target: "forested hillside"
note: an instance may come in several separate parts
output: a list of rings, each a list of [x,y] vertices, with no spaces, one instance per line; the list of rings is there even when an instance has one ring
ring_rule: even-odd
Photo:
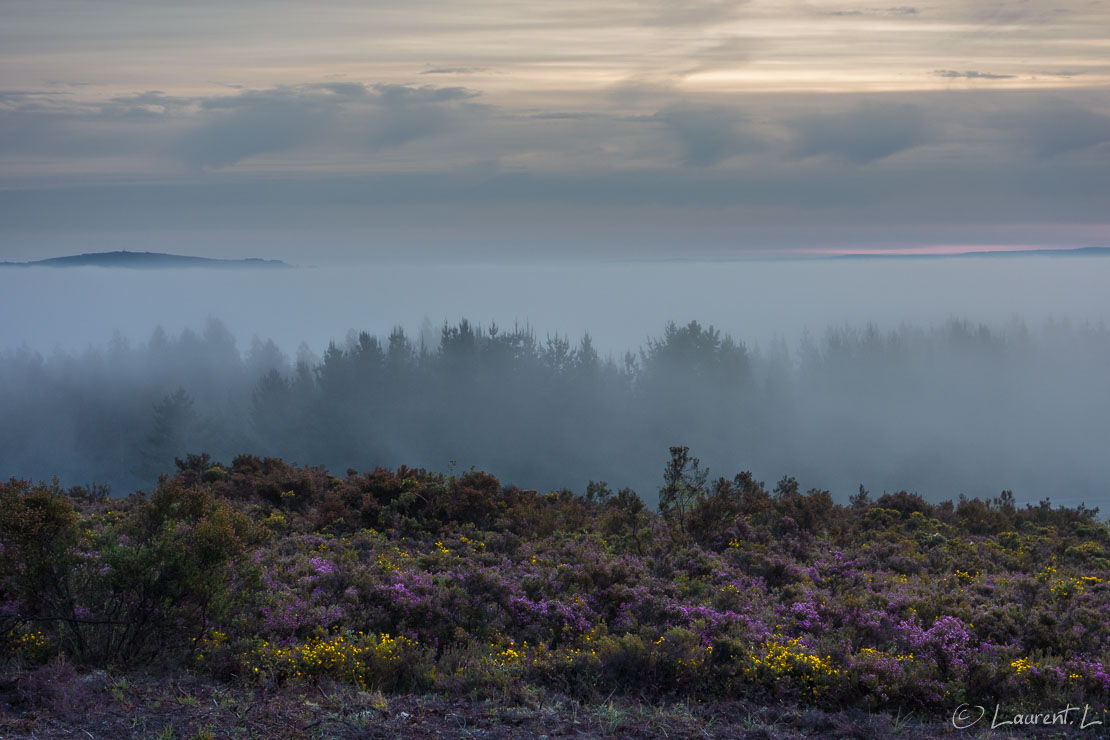
[[[775,481],[786,474],[832,489],[842,502],[860,483],[879,491],[906,488],[934,500],[961,494],[991,496],[1009,487],[1021,501],[1101,502],[1110,468],[1105,449],[1110,399],[1104,388],[1105,368],[1110,366],[1110,334],[1102,327],[993,328],[956,321],[935,328],[838,328],[791,345],[751,346],[696,322],[669,325],[634,351],[618,356],[599,353],[589,337],[539,336],[526,327],[477,326],[465,320],[411,337],[399,328],[387,337],[353,332],[317,357],[305,347],[292,359],[271,342],[256,340],[243,352],[227,329],[213,319],[200,333],[187,330],[175,336],[159,330],[146,343],[134,344],[120,338],[78,354],[9,351],[0,356],[0,475],[46,479],[59,474],[64,484],[110,484],[118,495],[149,486],[177,457],[201,448],[224,460],[245,451],[339,470],[408,464],[437,469],[479,467],[530,488],[580,487],[595,478],[634,488],[654,501],[654,468],[671,444],[689,444],[714,471],[745,467]]]

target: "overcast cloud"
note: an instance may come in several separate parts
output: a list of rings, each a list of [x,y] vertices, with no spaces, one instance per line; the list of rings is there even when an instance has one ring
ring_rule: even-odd
[[[414,256],[443,238],[550,256],[589,243],[616,257],[628,255],[645,230],[662,245],[682,223],[699,227],[671,246],[669,256],[883,242],[868,226],[882,226],[890,245],[1005,244],[1017,230],[1045,246],[1081,246],[1107,242],[1110,193],[1110,78],[1103,30],[1110,25],[1110,8],[1083,0],[999,8],[996,3],[942,2],[925,7],[856,8],[820,1],[792,7],[770,2],[627,0],[603,6],[568,0],[526,9],[491,1],[387,3],[328,0],[312,4],[250,0],[193,3],[188,9],[118,0],[19,0],[7,4],[0,36],[0,259],[25,259],[66,252],[81,229],[126,242],[134,233],[183,230],[238,233],[243,244],[263,244],[269,229],[298,229],[316,244],[398,245],[398,233]],[[195,253],[221,252],[227,243],[213,238],[190,248]],[[373,256],[373,247],[343,246],[336,257]]]

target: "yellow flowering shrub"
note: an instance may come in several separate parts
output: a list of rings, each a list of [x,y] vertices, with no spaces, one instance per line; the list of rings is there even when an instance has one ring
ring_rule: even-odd
[[[801,638],[794,638],[783,642],[779,636],[763,643],[761,647],[750,655],[750,665],[744,669],[744,674],[753,680],[773,684],[793,685],[803,689],[804,694],[816,697],[839,681],[843,672],[828,655],[824,658],[813,653],[801,643]]]
[[[312,639],[303,643],[285,646],[264,641],[241,655],[241,664],[246,675],[280,682],[310,680],[327,677],[357,685],[364,689],[394,690],[429,686],[435,676],[427,651],[411,638],[387,634],[373,635],[347,633]]]
[[[10,655],[17,656],[27,660],[38,662],[45,659],[51,654],[53,646],[49,638],[41,632],[36,630],[15,629],[8,632],[3,638]]]

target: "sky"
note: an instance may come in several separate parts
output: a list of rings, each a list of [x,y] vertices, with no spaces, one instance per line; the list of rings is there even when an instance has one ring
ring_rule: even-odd
[[[833,1],[621,0],[606,3],[554,0],[542,4],[483,0],[380,2],[373,0],[196,0],[187,4],[112,0],[5,0],[0,36],[0,259],[21,260],[111,249],[166,251],[211,256],[283,258],[300,264],[393,259],[709,259],[834,251],[1074,247],[1110,245],[1110,1],[951,0],[900,6]]]

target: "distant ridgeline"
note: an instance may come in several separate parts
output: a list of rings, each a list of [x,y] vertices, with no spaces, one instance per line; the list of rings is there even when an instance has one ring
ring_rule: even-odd
[[[120,268],[143,269],[209,268],[224,269],[289,268],[288,264],[279,260],[269,260],[256,258],[240,259],[221,259],[148,252],[113,251],[108,252],[74,255],[27,262],[0,262],[0,266],[7,267],[84,267],[91,266]]]

